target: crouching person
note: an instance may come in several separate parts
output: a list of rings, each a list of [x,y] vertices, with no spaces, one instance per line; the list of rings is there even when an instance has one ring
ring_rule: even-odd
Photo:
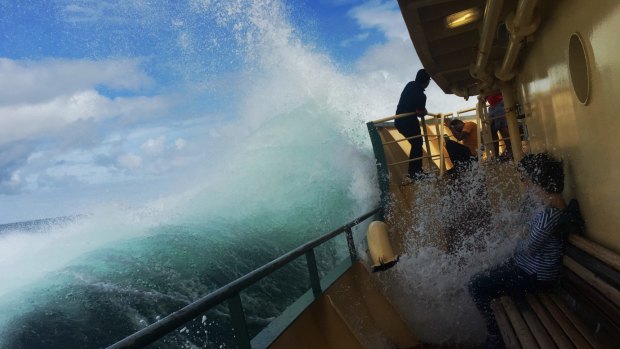
[[[499,266],[481,273],[473,277],[469,285],[469,290],[477,307],[485,319],[488,333],[486,344],[486,348],[503,348],[503,342],[490,305],[492,300],[502,295],[516,295],[548,289],[555,285],[559,276],[562,256],[565,242],[556,229],[564,213],[566,206],[561,194],[563,189],[564,176],[561,162],[554,159],[546,153],[526,155],[519,163],[519,171],[526,190],[530,191],[533,197],[540,200],[543,205],[532,215],[528,225],[528,232],[524,239],[519,242],[513,257]]]

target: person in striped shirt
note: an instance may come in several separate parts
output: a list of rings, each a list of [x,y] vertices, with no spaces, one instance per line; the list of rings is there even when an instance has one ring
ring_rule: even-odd
[[[512,258],[499,266],[474,276],[469,285],[469,291],[478,309],[485,319],[488,333],[486,344],[486,348],[503,348],[503,344],[497,324],[490,306],[491,300],[505,294],[514,295],[543,290],[554,286],[558,279],[565,242],[561,235],[556,231],[561,218],[565,214],[566,204],[561,194],[564,186],[564,176],[562,163],[546,153],[526,155],[519,163],[519,170],[525,189],[544,204],[531,215],[528,225],[528,235],[518,243],[517,248]]]

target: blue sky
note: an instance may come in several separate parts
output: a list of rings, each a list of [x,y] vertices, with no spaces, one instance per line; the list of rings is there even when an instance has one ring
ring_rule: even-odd
[[[169,178],[219,156],[211,141],[230,131],[238,120],[248,116],[241,134],[251,134],[260,122],[247,115],[252,98],[244,98],[257,82],[266,83],[274,91],[286,89],[265,77],[279,63],[269,59],[268,50],[278,51],[286,57],[323,67],[327,78],[347,79],[350,84],[377,86],[387,103],[374,102],[372,112],[378,116],[391,115],[402,87],[420,66],[403,23],[396,1],[372,0],[229,0],[225,1],[205,0],[155,1],[135,0],[54,0],[48,1],[0,0],[0,223],[82,212],[95,202],[132,196],[137,201],[154,198],[170,184]],[[454,98],[445,105],[448,111],[461,107],[464,103]],[[441,94],[431,86],[429,100]],[[306,98],[321,92],[308,89]],[[302,70],[291,70],[291,75],[304,74]]]

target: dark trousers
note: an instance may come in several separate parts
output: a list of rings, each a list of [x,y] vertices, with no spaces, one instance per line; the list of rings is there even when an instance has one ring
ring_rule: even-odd
[[[494,142],[493,147],[495,155],[499,157],[499,152],[498,131],[504,140],[506,152],[510,158],[512,156],[511,143],[509,139],[509,133],[508,128],[507,121],[505,117],[502,118],[498,116],[506,115],[505,114],[504,104],[503,101],[492,107],[489,107],[488,112],[490,118],[495,118],[491,123],[491,135]]]
[[[469,286],[469,291],[478,309],[485,319],[488,333],[490,335],[500,335],[499,329],[492,311],[490,307],[490,302],[501,295],[519,296],[529,292],[534,292],[553,287],[554,282],[537,281],[536,275],[530,275],[520,268],[518,268],[512,260],[499,266],[487,271],[478,274],[471,279]]]
[[[455,168],[459,172],[467,168],[476,158],[472,156],[469,148],[463,144],[459,143],[445,137],[445,146],[451,160]]]
[[[420,136],[421,132],[420,125],[417,116],[407,117],[406,122],[399,120],[395,122],[396,129],[407,138],[416,136]],[[422,144],[423,146],[423,141],[421,137],[408,140],[411,145],[411,150],[409,156],[409,160],[423,157]],[[410,161],[408,171],[410,177],[413,178],[417,175],[422,173],[422,159]]]

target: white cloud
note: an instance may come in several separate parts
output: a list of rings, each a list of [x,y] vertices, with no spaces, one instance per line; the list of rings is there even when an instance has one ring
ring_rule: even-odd
[[[352,43],[358,42],[362,42],[366,40],[369,36],[369,34],[368,32],[364,32],[354,36],[355,37],[345,40],[343,40],[340,45],[343,47],[350,47]]]
[[[135,90],[153,85],[153,80],[141,70],[139,59],[111,59],[98,61],[81,59],[76,60],[60,59],[47,59],[38,61],[28,60],[13,60],[0,57],[0,86],[11,86],[0,91],[0,105],[31,103],[36,103],[48,100],[61,95],[66,95],[100,86],[118,90]]]
[[[101,85],[111,89],[138,91],[153,84],[152,79],[140,69],[139,60],[133,59],[104,60],[100,61],[82,60],[66,60],[48,59],[40,61],[26,60],[22,61],[0,58],[0,85],[12,87],[0,90],[0,145],[15,141],[40,137],[48,137],[51,133],[63,130],[73,123],[86,120],[97,122],[114,117],[123,118],[124,124],[149,116],[166,108],[168,102],[165,98],[157,96],[151,97],[140,96],[111,98],[103,95],[95,89]]]
[[[161,137],[153,138],[149,139],[140,146],[140,147],[144,153],[150,156],[154,156],[159,155],[164,151],[165,141],[165,137],[163,136],[159,136]]]
[[[115,130],[128,128],[165,115],[172,99],[162,96],[140,96],[155,83],[142,69],[138,59],[112,59],[97,61],[90,60],[46,59],[38,61],[0,58],[0,86],[11,86],[0,90],[0,193],[17,193],[32,181],[31,173],[40,174],[55,166],[50,159],[63,159],[62,154],[69,154],[75,149],[95,148]],[[131,169],[141,164],[137,158],[129,156],[114,162]],[[120,97],[106,96],[98,91],[99,86],[111,91],[120,91],[131,96]],[[31,155],[43,151],[47,158],[29,160]],[[21,178],[13,176],[17,170],[22,170]]]
[[[0,193],[16,194],[20,192],[24,181],[20,170],[10,172],[12,171],[0,171]],[[4,179],[1,177],[5,177]]]
[[[364,29],[376,29],[383,33],[387,39],[394,39],[409,40],[409,36],[396,2],[371,1],[355,7],[349,11],[349,15],[356,20],[360,27]]]
[[[119,167],[129,169],[131,170],[139,168],[142,164],[142,158],[139,156],[135,154],[131,153],[121,155],[117,160],[117,163]]]
[[[136,22],[149,15],[151,6],[148,1],[140,0],[56,0],[60,3],[69,3],[63,6],[61,4],[62,18],[66,21],[72,23],[94,23],[109,22],[122,23],[130,20]]]
[[[70,21],[77,22],[87,21],[92,20],[96,20],[98,16],[98,12],[93,8],[91,8],[74,4],[69,4],[71,5],[66,6],[64,10],[67,15],[69,15]]]
[[[62,95],[41,103],[23,104],[0,106],[0,145],[15,141],[40,137],[46,137],[53,133],[63,131],[71,132],[68,128],[71,124],[81,120],[101,121],[102,119],[115,117],[124,118],[125,124],[129,121],[147,117],[167,107],[167,101],[161,97],[110,98],[103,96],[94,90],[84,90],[68,95]]]
[[[177,150],[183,150],[187,145],[187,141],[185,139],[181,138],[180,138],[175,141],[175,146]]]
[[[38,188],[45,187],[53,189],[67,187],[71,187],[76,188],[99,183],[111,183],[110,169],[99,166],[97,166],[85,159],[80,159],[81,155],[87,154],[64,154],[64,157],[68,159],[75,157],[72,161],[61,161],[60,163],[48,165],[36,173],[36,184]],[[130,159],[124,159],[127,163],[131,163]],[[114,171],[118,172],[118,168],[114,168]],[[122,176],[117,174],[117,178]]]
[[[405,76],[405,78],[413,78],[417,69],[423,68],[411,43],[398,40],[391,40],[384,44],[381,44],[370,47],[364,55],[356,63],[357,69],[363,72],[371,72],[388,69],[394,74],[398,76]]]
[[[22,182],[22,178],[20,174],[20,171],[14,171],[16,172],[12,173],[10,178],[9,183],[8,181],[9,186],[16,188],[20,186]]]

